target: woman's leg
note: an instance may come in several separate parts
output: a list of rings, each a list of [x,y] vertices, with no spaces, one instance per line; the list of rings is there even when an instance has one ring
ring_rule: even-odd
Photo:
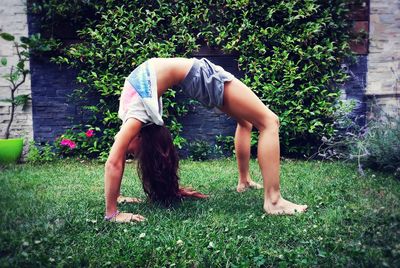
[[[236,156],[238,167],[239,175],[237,188],[237,192],[244,192],[248,188],[262,189],[262,185],[258,184],[251,180],[249,169],[250,152],[251,134],[252,127],[253,127],[251,123],[247,121],[238,119],[237,122],[237,126],[235,134],[235,148]]]
[[[259,130],[258,155],[258,160],[263,178],[264,186],[264,209],[267,213],[274,214],[292,214],[296,212],[302,212],[306,210],[307,205],[297,205],[282,198],[280,192],[280,179],[279,175],[280,161],[279,134],[279,119],[272,111],[268,109],[254,93],[238,79],[234,79],[233,81],[225,83],[224,100],[224,104],[221,110],[239,120],[244,120],[250,122]]]

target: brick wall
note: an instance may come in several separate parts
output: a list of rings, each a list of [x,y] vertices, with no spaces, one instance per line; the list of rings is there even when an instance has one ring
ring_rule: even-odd
[[[33,102],[32,112],[34,131],[34,140],[40,143],[51,143],[67,129],[73,126],[73,124],[78,122],[80,118],[79,108],[69,97],[76,86],[76,72],[71,69],[51,63],[48,59],[31,57],[32,97],[32,104]]]
[[[28,28],[26,10],[26,2],[22,0],[1,0],[0,7],[0,32],[7,32],[16,36],[17,40],[22,36],[28,36]],[[11,129],[11,133],[10,137],[24,137],[25,141],[32,140],[32,110],[30,101],[23,111],[21,107],[17,107],[15,117]],[[15,65],[18,59],[16,53],[13,43],[0,39],[0,58],[6,57],[8,61],[7,67],[0,67],[0,99],[10,98],[9,82],[3,78],[4,74],[9,72],[11,65]],[[10,103],[0,102],[0,137],[4,137],[7,124],[9,122],[10,112]],[[26,81],[20,88],[17,94],[29,94],[31,91],[31,79],[29,75]],[[26,152],[28,142],[25,142],[24,152]]]
[[[371,102],[375,98],[377,103],[386,113],[398,116],[400,111],[400,20],[400,2],[397,0],[370,0],[370,41],[368,61],[368,74],[366,95]]]
[[[68,129],[77,124],[83,121],[87,114],[81,107],[89,104],[97,97],[91,96],[90,100],[84,103],[72,99],[71,95],[77,86],[76,79],[77,71],[64,65],[61,66],[50,62],[49,56],[33,56],[30,60],[32,84],[31,82],[32,97],[33,136],[36,142],[43,143],[51,143]],[[30,13],[28,17],[29,31],[30,35],[38,33],[40,28],[38,16]],[[72,43],[77,41],[70,29],[61,28],[56,31],[66,42]]]

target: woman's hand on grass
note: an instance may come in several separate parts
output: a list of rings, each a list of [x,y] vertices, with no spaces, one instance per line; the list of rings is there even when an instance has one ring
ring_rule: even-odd
[[[113,221],[120,223],[124,223],[135,222],[141,222],[147,219],[141,215],[137,214],[127,213],[120,212],[117,216],[113,218]]]
[[[141,203],[142,201],[141,199],[132,197],[127,197],[120,195],[117,199],[118,204],[125,203]]]
[[[190,187],[181,187],[179,190],[180,195],[183,197],[190,197],[204,199],[209,197],[209,196],[196,191]]]

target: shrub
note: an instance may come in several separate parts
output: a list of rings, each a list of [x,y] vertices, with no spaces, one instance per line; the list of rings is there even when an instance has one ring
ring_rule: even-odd
[[[343,0],[271,1],[182,1],[146,1],[110,0],[101,4],[96,1],[88,1],[96,16],[89,22],[85,22],[78,32],[82,42],[66,47],[65,53],[55,61],[77,68],[79,72],[77,79],[83,86],[75,91],[84,100],[88,94],[99,96],[98,105],[88,107],[94,114],[93,120],[89,123],[101,129],[117,129],[120,123],[117,117],[118,98],[124,78],[139,64],[150,57],[163,57],[188,56],[203,45],[239,55],[238,63],[245,76],[244,80],[272,110],[280,116],[281,124],[281,141],[283,154],[310,154],[320,142],[321,136],[329,136],[333,134],[334,105],[339,95],[339,84],[345,80],[346,76],[340,68],[341,61],[349,56],[348,35],[349,24],[346,18],[348,1]],[[166,121],[175,138],[176,145],[181,146],[184,141],[179,135],[182,128],[178,117],[187,110],[174,100],[176,91],[172,89],[167,92],[164,104]],[[73,6],[53,0],[37,0],[36,9],[46,14],[51,14],[42,10],[51,7],[55,1],[59,6],[53,10],[70,9],[70,14],[76,14],[77,10]],[[47,20],[52,22],[51,15]]]
[[[229,136],[217,135],[216,138],[216,144],[221,148],[223,155],[228,156],[235,155],[235,153],[234,136]],[[252,130],[251,135],[251,139],[250,143],[251,151],[252,155],[256,155],[258,143],[258,132]]]
[[[348,159],[350,154],[350,144],[352,144],[356,138],[363,136],[365,126],[360,125],[356,124],[358,118],[353,118],[350,112],[354,109],[355,103],[351,101],[349,102],[341,102],[337,104],[335,111],[335,116],[334,131],[332,135],[328,137],[324,136],[321,139],[321,144],[316,152],[309,158],[320,158],[328,160]]]
[[[354,123],[356,120],[348,118],[349,113],[342,111],[338,116],[337,121],[339,125],[333,136],[329,138],[323,137],[323,144],[319,147],[318,156],[328,160],[337,159],[341,159],[358,162],[359,172],[364,175],[363,167],[384,171],[391,172],[398,178],[400,178],[400,118],[386,114],[381,112],[377,117],[369,119],[368,123],[364,126],[360,126]],[[378,106],[374,104],[374,110],[379,110]]]
[[[108,139],[111,135],[99,135],[100,128],[96,127],[92,127],[89,125],[85,126],[74,128],[67,130],[66,133],[57,138],[54,144],[55,149],[58,155],[65,158],[72,157],[77,157],[83,159],[88,158],[92,158],[97,156],[99,160],[104,161],[106,160],[108,152],[108,148],[103,147],[105,143],[106,145],[112,141],[104,141],[104,139]]]
[[[221,146],[217,145],[218,144],[212,145],[207,141],[203,140],[196,140],[194,141],[189,143],[188,149],[189,151],[189,157],[194,160],[197,161],[202,161],[217,158],[223,156],[223,152]]]
[[[235,154],[234,141],[234,136],[229,136],[217,135],[216,138],[216,144],[221,148],[224,155],[230,156]]]
[[[396,177],[400,179],[400,118],[391,116],[386,114],[383,119],[372,121],[365,130],[365,134],[359,139],[357,138],[350,148],[351,152],[350,157],[358,159],[360,163],[367,167],[389,172],[393,172]]]
[[[54,150],[53,146],[47,143],[43,145],[36,144],[34,141],[31,141],[29,145],[29,150],[27,156],[27,161],[34,164],[38,163],[49,162],[54,161],[56,158],[56,154]]]

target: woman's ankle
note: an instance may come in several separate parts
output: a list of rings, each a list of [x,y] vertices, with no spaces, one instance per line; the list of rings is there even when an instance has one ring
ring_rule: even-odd
[[[267,191],[266,189],[266,194],[265,198],[264,203],[275,205],[280,201],[282,197],[281,196],[280,190],[276,191],[277,190],[273,190]]]

